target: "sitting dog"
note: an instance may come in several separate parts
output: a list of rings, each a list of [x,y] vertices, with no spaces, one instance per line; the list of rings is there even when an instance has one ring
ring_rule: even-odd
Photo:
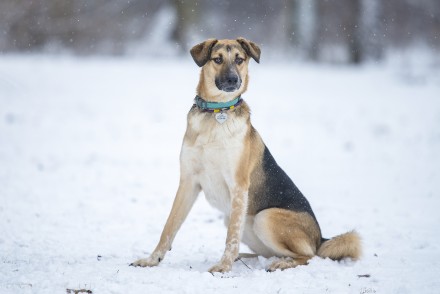
[[[248,87],[248,64],[251,58],[260,63],[260,48],[254,43],[243,38],[233,40],[224,40],[210,39],[193,47],[190,52],[195,62],[201,69],[195,102],[187,117],[187,125],[180,156],[180,183],[172,208],[158,244],[154,251],[148,258],[138,260],[130,265],[137,266],[155,266],[160,263],[171,246],[177,232],[187,216],[199,193],[203,190],[207,200],[210,204],[224,213],[227,230],[226,246],[221,260],[208,270],[212,272],[227,272],[231,270],[233,262],[239,257],[239,246],[242,241],[257,255],[279,258],[269,266],[268,271],[281,270],[307,264],[308,260],[316,255],[337,260],[345,258],[358,259],[361,252],[360,237],[353,231],[337,236],[329,240],[322,238],[319,225],[309,203],[285,172],[279,167],[258,133],[251,123],[249,106],[241,97]]]

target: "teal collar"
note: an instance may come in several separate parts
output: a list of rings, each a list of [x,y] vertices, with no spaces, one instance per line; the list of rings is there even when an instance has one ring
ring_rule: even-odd
[[[224,102],[209,102],[200,97],[200,96],[196,95],[195,100],[195,105],[196,105],[202,110],[210,112],[218,112],[222,110],[227,110],[232,109],[241,104],[242,100],[240,95],[236,98],[230,101]]]

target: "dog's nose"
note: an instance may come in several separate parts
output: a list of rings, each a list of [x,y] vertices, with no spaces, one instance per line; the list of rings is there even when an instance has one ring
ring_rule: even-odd
[[[215,79],[215,83],[218,89],[227,92],[231,92],[235,91],[240,88],[242,82],[240,77],[237,73],[231,72],[226,73],[228,74],[223,75],[220,77]]]
[[[231,86],[236,85],[238,82],[238,76],[236,75],[229,75],[227,78],[227,84]]]

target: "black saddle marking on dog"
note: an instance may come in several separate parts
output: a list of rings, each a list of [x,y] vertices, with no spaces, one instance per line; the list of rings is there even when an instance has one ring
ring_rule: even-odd
[[[257,189],[256,202],[260,204],[256,207],[257,212],[270,208],[279,208],[291,210],[297,212],[308,212],[316,221],[316,218],[308,201],[289,177],[277,163],[266,146],[265,147],[263,158],[263,171],[265,175],[264,182],[260,184],[263,189]]]

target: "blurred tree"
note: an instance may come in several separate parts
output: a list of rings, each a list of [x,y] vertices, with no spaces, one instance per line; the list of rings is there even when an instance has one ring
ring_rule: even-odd
[[[197,8],[197,14],[196,9],[198,4],[198,0],[173,0],[172,3],[175,9],[177,15],[176,20],[175,27],[173,31],[172,38],[179,46],[181,52],[186,52],[191,45],[187,43],[192,29],[196,26],[197,16],[200,12]]]
[[[286,40],[287,46],[293,48],[298,49],[301,45],[303,37],[300,32],[301,30],[301,0],[284,0],[284,7],[282,15],[284,24],[283,25],[285,33],[284,39]]]
[[[86,54],[101,52],[115,54],[121,54],[128,42],[145,34],[151,24],[151,18],[163,3],[159,0],[151,0],[147,1],[139,0],[118,1],[114,0],[101,0],[89,1],[83,0],[73,1],[39,0],[28,1],[22,0],[1,0],[0,5],[0,51],[26,51],[43,49],[50,45],[54,45],[72,49],[77,53]]]
[[[344,28],[344,34],[347,46],[349,49],[349,61],[356,64],[361,62],[364,58],[364,48],[361,43],[361,35],[360,28],[363,10],[361,0],[345,0],[346,8],[349,12],[343,24]]]
[[[320,18],[325,15],[326,7],[325,2],[317,0],[318,1],[312,0],[315,2],[310,13],[313,14],[314,23],[314,27],[311,31],[310,44],[307,49],[308,54],[308,58],[315,61],[318,61],[320,52],[320,45],[323,41],[323,37],[327,30],[324,24],[324,20]]]
[[[362,0],[362,12],[360,24],[361,44],[364,49],[365,54],[364,59],[372,59],[376,61],[381,59],[383,55],[384,46],[383,27],[383,15],[384,11],[383,6],[383,1],[379,0]]]
[[[380,59],[382,55],[383,45],[381,37],[381,32],[380,17],[382,14],[382,7],[379,0],[325,0],[317,2],[313,5],[314,13],[314,23],[315,29],[311,31],[313,33],[311,45],[307,51],[311,60],[330,59],[334,59],[332,57],[340,48],[347,52],[347,61],[356,64],[370,58]],[[334,57],[336,60],[341,57]],[[333,47],[337,48],[331,51]]]
[[[385,49],[391,47],[403,48],[417,44],[426,44],[434,50],[440,50],[440,0],[276,0],[272,1],[258,0],[233,1],[229,0],[167,0],[133,0],[119,1],[115,0],[73,1],[43,0],[0,0],[0,52],[44,50],[51,48],[59,49],[66,48],[80,54],[104,53],[109,54],[123,54],[133,43],[143,41],[146,45],[151,44],[173,47],[166,40],[174,42],[181,51],[186,53],[190,46],[206,38],[232,38],[243,36],[260,44],[272,46],[272,53],[282,56],[287,52],[300,53],[316,61],[343,61],[357,63],[370,59],[380,59]]]

